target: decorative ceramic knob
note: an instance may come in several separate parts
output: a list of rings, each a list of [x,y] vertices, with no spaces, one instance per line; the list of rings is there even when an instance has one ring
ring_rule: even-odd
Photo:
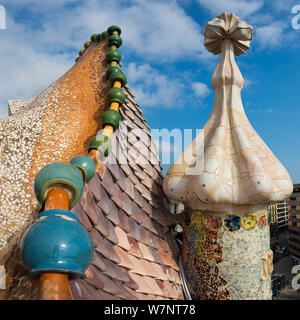
[[[24,263],[30,271],[32,278],[43,272],[63,272],[79,276],[84,276],[84,273],[92,261],[94,250],[92,241],[88,232],[79,222],[78,216],[70,211],[59,209],[52,209],[42,213],[34,224],[27,230],[22,238],[20,246],[21,250],[21,256]]]
[[[120,121],[122,120],[120,115],[118,111],[110,109],[103,113],[102,118],[102,124],[103,128],[105,125],[110,125],[114,127],[114,129],[117,129],[119,126]]]
[[[80,169],[84,174],[84,181],[87,182],[94,176],[96,169],[95,163],[93,159],[91,157],[83,155],[79,155],[71,159],[70,163]]]
[[[93,34],[90,38],[92,42],[96,41],[97,35],[99,34]]]
[[[88,41],[84,43],[84,48],[86,49],[90,46],[91,42],[92,41]]]
[[[108,41],[108,45],[110,46],[115,45],[118,49],[122,44],[122,38],[118,35],[113,35],[109,37]]]
[[[101,134],[96,135],[98,136],[93,137],[90,141],[89,148],[89,152],[93,149],[97,150],[102,153],[106,158],[108,155],[111,151],[112,147],[112,143],[109,137],[105,135]]]
[[[113,32],[117,31],[119,35],[121,34],[121,30],[120,27],[113,25],[114,26],[110,26],[107,30],[108,34],[111,35],[113,34]]]
[[[106,78],[109,79],[112,74],[116,72],[121,72],[121,69],[117,66],[110,66],[107,70],[106,74]]]
[[[52,163],[47,165],[40,170],[36,176],[34,180],[34,191],[35,195],[41,206],[43,206],[45,202],[48,191],[52,188],[58,185],[65,187],[69,194],[69,205],[71,209],[80,200],[83,190],[84,185],[83,182],[83,178],[81,172],[78,168],[74,166],[69,164],[57,163]]]
[[[111,89],[110,89],[107,96],[108,97],[108,101],[109,103],[116,102],[120,103],[121,106],[125,101],[125,95],[122,89],[120,88],[115,87]]]
[[[121,54],[116,50],[109,50],[107,54],[107,62],[109,63],[113,61],[117,61],[115,62],[119,63],[121,59]]]
[[[117,72],[113,72],[110,77],[109,79],[112,86],[116,81],[120,82],[122,87],[127,83],[127,79],[123,72],[121,71]]]

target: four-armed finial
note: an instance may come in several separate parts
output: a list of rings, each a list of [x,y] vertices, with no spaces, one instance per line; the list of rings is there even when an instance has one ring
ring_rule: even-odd
[[[250,39],[252,41],[253,27],[243,20],[239,19],[235,14],[225,12],[212,20],[208,22],[205,28],[204,35],[205,39],[204,44],[208,51],[218,55],[221,51],[221,44],[223,40],[228,39],[232,40],[234,47],[234,54],[238,56],[245,53],[250,47]]]

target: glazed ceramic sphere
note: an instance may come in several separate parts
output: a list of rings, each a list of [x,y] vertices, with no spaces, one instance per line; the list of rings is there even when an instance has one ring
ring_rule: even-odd
[[[116,72],[120,72],[122,70],[117,66],[110,66],[107,70],[106,74],[106,78],[109,79],[112,74]]]
[[[111,35],[113,34],[113,32],[117,31],[117,32],[120,36],[121,32],[121,28],[115,25],[110,26],[107,30],[108,34]]]
[[[110,109],[103,113],[102,118],[102,124],[103,128],[105,125],[110,125],[114,127],[114,129],[117,129],[119,126],[120,120],[121,122],[121,117],[118,111]]]
[[[94,176],[96,169],[95,163],[93,159],[91,157],[83,155],[79,155],[71,159],[70,164],[71,164],[82,170],[82,171],[84,174],[85,178],[85,182],[87,182]]]
[[[123,72],[121,70],[117,72],[113,72],[110,76],[109,79],[112,86],[114,83],[114,82],[118,81],[120,82],[122,87],[127,83],[127,79]]]
[[[107,96],[108,97],[108,101],[109,103],[116,102],[120,103],[121,106],[124,103],[125,99],[125,95],[122,89],[117,87],[113,87],[115,88],[110,89]]]
[[[112,149],[112,144],[111,140],[108,136],[101,134],[99,134],[91,139],[90,142],[88,151],[90,152],[92,149],[97,150],[102,153],[106,158],[111,151]]]
[[[82,175],[80,170],[76,167],[70,164],[56,163],[51,163],[46,166],[39,171],[34,180],[34,191],[35,195],[41,206],[45,203],[47,193],[50,188],[58,184],[66,186],[66,189],[71,191],[69,205],[71,209],[80,199],[83,192],[84,185]]]
[[[74,213],[67,210],[57,209],[53,209],[44,212],[40,215],[38,220],[26,231],[21,241],[21,256],[24,263],[30,271],[33,277],[42,272],[53,272],[57,271],[82,276],[92,261],[94,249],[92,241],[88,232],[79,222],[78,217]]]
[[[121,59],[121,54],[116,50],[109,50],[107,54],[107,62],[109,63],[113,61],[117,61],[115,62],[119,63]]]
[[[108,41],[108,45],[110,46],[115,45],[118,49],[122,44],[122,38],[118,35],[113,35],[109,37]]]

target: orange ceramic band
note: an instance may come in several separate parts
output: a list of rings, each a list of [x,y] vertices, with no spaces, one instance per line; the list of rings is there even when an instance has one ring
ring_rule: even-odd
[[[46,272],[41,274],[40,278],[41,298],[43,300],[71,300],[71,297],[68,280],[68,274],[64,273],[52,272]],[[56,209],[62,209],[69,210],[69,196],[68,192],[64,189],[60,187],[55,187],[48,192],[46,199],[45,210]]]

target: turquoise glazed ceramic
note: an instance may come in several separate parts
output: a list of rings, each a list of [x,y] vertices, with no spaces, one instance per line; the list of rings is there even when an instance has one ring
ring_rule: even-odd
[[[83,155],[78,155],[71,160],[70,163],[83,171],[85,176],[85,182],[87,182],[94,176],[96,169],[95,163],[93,159],[91,157]]]
[[[40,215],[38,220],[27,230],[22,239],[20,244],[21,252],[21,256],[24,263],[30,271],[31,276],[35,277],[42,272],[54,272],[56,271],[70,273],[70,274],[84,276],[84,273],[92,261],[94,249],[90,236],[86,229],[78,222],[79,220],[75,214],[67,210],[57,209],[53,209],[44,212]]]
[[[84,185],[83,179],[80,170],[76,167],[70,164],[55,163],[51,163],[46,166],[39,171],[35,178],[34,183],[34,192],[36,197],[42,206],[43,206],[46,198],[47,190],[52,187],[58,184],[66,186],[67,189],[71,191],[72,195],[71,199],[70,197],[69,205],[71,209],[80,199],[83,191]]]

